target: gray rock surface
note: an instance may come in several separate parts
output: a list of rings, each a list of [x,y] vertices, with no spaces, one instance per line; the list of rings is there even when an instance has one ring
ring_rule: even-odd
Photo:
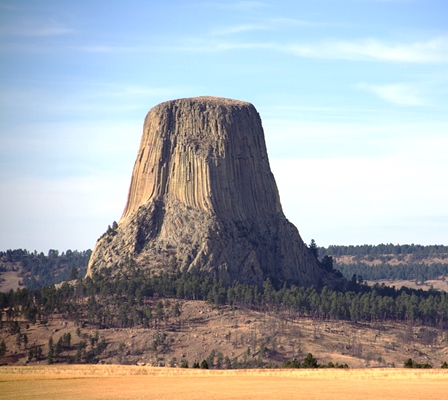
[[[112,268],[112,273],[125,272],[132,264],[155,273],[182,271],[207,273],[228,283],[236,280],[249,283],[260,283],[269,277],[274,283],[288,282],[307,286],[312,284],[329,283],[333,278],[322,270],[302,240],[295,226],[286,219],[283,213],[276,184],[270,168],[261,120],[254,106],[245,102],[213,97],[196,97],[163,102],[150,110],[146,117],[140,146],[134,168],[126,207],[117,228],[106,233],[97,242],[88,267],[87,277],[106,268]]]

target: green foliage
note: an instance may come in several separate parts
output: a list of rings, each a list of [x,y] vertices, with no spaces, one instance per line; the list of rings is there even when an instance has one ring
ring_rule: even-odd
[[[342,256],[350,256],[354,258],[350,264],[338,263],[336,268],[346,277],[350,277],[355,274],[369,280],[378,280],[382,279],[399,280],[414,280],[421,283],[431,279],[438,279],[442,276],[448,275],[448,260],[445,262],[436,261],[428,265],[428,259],[435,258],[439,260],[443,260],[448,258],[448,246],[438,245],[431,246],[382,244],[375,246],[370,245],[354,246],[330,246],[327,248],[318,248],[319,253],[325,256],[341,257]],[[387,263],[393,258],[397,259],[402,262],[398,265],[391,265]],[[380,261],[373,268],[369,263],[373,260]]]
[[[394,280],[409,280],[416,281],[419,283],[423,283],[428,280],[433,280],[438,279],[442,276],[448,275],[448,262],[444,264],[440,263],[425,264],[423,263],[408,263],[400,265],[392,265],[385,263],[378,264],[373,267],[370,265],[363,262],[357,262],[353,264],[342,264],[338,263],[337,267],[344,276],[348,277],[354,274],[361,276],[367,280],[379,280],[383,279]]]
[[[333,268],[333,258],[330,256],[326,254],[323,256],[322,260],[319,260],[319,249],[314,239],[312,239],[309,246],[309,249],[311,253],[316,259],[317,260],[320,267],[328,272],[333,274],[340,278],[344,277],[340,271]]]
[[[326,248],[320,247],[318,252],[322,255],[343,256],[343,255],[358,256],[370,256],[393,255],[412,255],[414,258],[419,259],[425,258],[430,256],[443,255],[448,254],[448,246],[440,245],[432,245],[426,246],[413,244],[409,245],[380,244],[378,245],[353,245],[345,246],[339,245],[335,246],[333,245]]]
[[[213,368],[215,367],[215,363],[216,351],[213,349],[204,361],[205,361],[207,366],[206,369]],[[202,367],[202,362],[201,364],[201,369]]]
[[[444,292],[416,290],[405,288],[398,290],[381,285],[370,287],[363,284],[360,277],[354,276],[348,284],[348,290],[344,292],[326,288],[287,286],[277,288],[267,279],[262,286],[243,284],[236,282],[228,286],[207,276],[188,274],[181,274],[170,276],[163,274],[149,278],[142,270],[137,270],[130,276],[112,279],[105,270],[104,275],[77,281],[75,285],[63,284],[58,290],[53,286],[35,290],[21,289],[0,294],[0,310],[5,316],[11,334],[16,335],[21,330],[17,318],[27,316],[32,320],[39,318],[43,322],[54,312],[62,313],[73,316],[74,320],[82,325],[81,316],[91,325],[101,328],[156,327],[168,323],[171,318],[178,318],[182,312],[181,302],[169,300],[170,298],[207,300],[213,305],[227,305],[260,310],[287,310],[300,316],[311,316],[321,319],[336,319],[354,321],[417,321],[426,325],[435,325],[448,326],[448,295]],[[154,306],[146,300],[155,298],[164,298],[168,300],[158,300]],[[79,299],[86,299],[84,305],[80,306]],[[77,335],[81,335],[81,327],[77,328]],[[95,345],[98,339],[92,338]]]
[[[49,349],[47,358],[48,362],[48,364],[53,364],[56,353],[56,352],[53,339],[52,336],[49,340],[48,345]]]
[[[229,285],[205,275],[195,274],[182,274],[150,276],[136,267],[127,274],[112,278],[112,270],[105,269],[102,274],[77,281],[72,285],[65,283],[58,288],[50,286],[32,290],[25,288],[0,294],[0,311],[4,320],[4,329],[7,329],[25,344],[25,336],[21,333],[19,321],[24,319],[30,323],[48,320],[53,313],[69,316],[78,324],[77,335],[84,338],[76,349],[75,362],[97,362],[99,355],[107,348],[107,343],[98,334],[82,337],[81,328],[88,323],[92,329],[131,327],[157,328],[169,325],[175,329],[179,329],[177,318],[182,315],[182,302],[175,299],[205,300],[214,306],[226,305],[263,311],[285,312],[294,317],[309,316],[323,320],[334,319],[353,321],[399,321],[412,323],[416,321],[426,325],[448,328],[448,294],[443,292],[416,290],[404,288],[398,289],[377,285],[371,288],[364,284],[362,276],[356,275],[348,282],[346,291],[334,290],[327,287],[315,287],[305,288],[286,284],[280,287],[270,280],[266,280],[262,285],[253,285],[236,282]],[[229,358],[213,350],[205,360],[209,368],[254,368],[262,366],[268,345],[275,351],[274,343],[262,343],[258,349],[252,344],[250,353],[246,352],[238,358]],[[67,361],[67,356],[63,353],[71,348],[71,333],[64,333],[57,342],[52,344],[53,349],[47,357],[54,362]],[[162,353],[168,351],[170,343],[166,335],[159,332],[152,343],[153,350]],[[435,341],[434,330],[426,329],[420,340],[429,345]],[[29,349],[29,359],[41,357],[42,348],[35,346]],[[302,363],[309,368],[315,368],[317,361],[307,357]],[[330,270],[331,260],[325,259],[326,253],[321,262],[321,267]],[[296,369],[298,361],[291,360],[284,367]],[[52,251],[47,258],[56,261],[61,255]],[[330,363],[319,367],[344,367],[338,364]],[[226,339],[231,340],[230,331]]]
[[[314,239],[311,239],[310,246],[309,244],[309,249],[312,255],[317,259],[318,259],[319,253],[319,251],[316,243]]]
[[[301,367],[301,363],[298,360],[294,359],[292,360],[288,360],[283,363],[283,368],[293,369],[295,368],[299,368]]]
[[[414,361],[410,358],[408,358],[404,363],[404,368],[420,368],[427,369],[432,368],[432,365],[428,363],[418,363]]]
[[[18,332],[16,336],[16,343],[19,348],[21,348],[22,343],[23,339],[21,332]]]
[[[308,354],[305,358],[301,364],[301,368],[318,368],[319,366],[317,359],[315,359],[311,353],[308,353]]]
[[[78,268],[74,267],[71,270],[70,274],[70,278],[68,279],[72,280],[76,280],[78,277]]]
[[[28,340],[28,336],[27,334],[23,334],[23,336],[22,337],[25,349],[27,348],[29,339]]]
[[[6,354],[7,350],[7,348],[6,344],[4,340],[2,340],[2,342],[0,344],[0,357],[2,357]]]
[[[200,365],[200,369],[209,369],[209,364],[208,366],[207,360],[203,360]]]
[[[42,358],[43,353],[42,348],[43,347],[39,345],[35,345],[30,347],[28,353],[28,360],[32,362],[33,358],[37,361],[40,361]]]
[[[62,337],[62,346],[67,349],[70,348],[71,344],[71,336],[70,332],[66,332],[68,333],[64,333]]]
[[[310,352],[309,352],[302,362],[300,362],[296,359],[286,361],[282,364],[284,368],[292,368],[290,369],[299,368],[349,368],[347,364],[341,364],[337,363],[335,364],[331,362],[324,364],[319,364],[317,360],[313,356]]]
[[[36,289],[45,287],[71,279],[77,279],[72,277],[76,270],[77,276],[84,276],[86,272],[89,259],[91,254],[91,250],[81,251],[76,251],[68,250],[59,254],[59,250],[49,249],[47,256],[43,253],[31,252],[21,249],[16,250],[7,250],[6,252],[0,251],[0,261],[15,263],[19,263],[24,277],[23,284],[27,289]]]

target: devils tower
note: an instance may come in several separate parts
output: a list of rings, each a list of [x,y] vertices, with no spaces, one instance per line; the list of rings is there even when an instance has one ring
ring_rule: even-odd
[[[249,283],[261,283],[267,278],[278,284],[285,282],[308,286],[330,280],[302,240],[296,227],[287,220],[283,213],[276,184],[269,163],[261,120],[254,106],[246,102],[214,97],[196,97],[164,102],[151,109],[146,117],[140,146],[134,167],[126,206],[117,227],[106,232],[98,241],[90,259],[87,276],[109,267],[113,274],[126,271],[131,265],[155,273],[176,271],[208,274],[227,283],[238,281]]]

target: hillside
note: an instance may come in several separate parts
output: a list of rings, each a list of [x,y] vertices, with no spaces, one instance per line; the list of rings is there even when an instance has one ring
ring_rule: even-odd
[[[426,286],[414,283],[419,290],[404,289],[394,280],[395,290],[372,280],[373,290],[359,278],[350,280],[345,289],[283,287],[275,288],[268,279],[262,286],[235,283],[228,287],[205,276],[187,275],[149,277],[135,267],[129,275],[114,280],[107,269],[103,274],[50,287],[0,292],[0,314],[1,324],[0,363],[13,365],[32,364],[50,361],[56,363],[112,363],[178,366],[188,361],[189,366],[206,359],[211,367],[229,368],[278,367],[288,360],[301,359],[311,352],[321,364],[333,363],[347,364],[351,367],[380,367],[401,366],[407,358],[438,367],[448,359],[448,338],[446,331],[448,316],[448,296],[442,292],[420,290]],[[10,252],[2,257],[5,278],[8,273],[23,274],[23,265],[51,265],[54,280],[64,267],[67,274],[72,264],[68,263],[66,253],[45,255],[26,252]],[[336,269],[342,265],[375,269],[383,264],[393,268],[410,265],[397,261],[409,260],[409,254],[391,254],[387,261],[382,254],[374,256],[384,261],[378,264],[372,254],[338,254],[334,256]],[[320,247],[321,265],[329,268],[332,264],[328,254]],[[440,254],[421,256],[418,261],[439,259],[446,263],[446,256]],[[24,282],[40,282],[38,276]]]
[[[20,365],[47,361],[50,337],[55,345],[70,333],[70,345],[62,348],[53,358],[53,362],[71,363],[75,362],[137,364],[160,366],[178,366],[186,360],[189,365],[207,359],[210,365],[220,368],[275,367],[281,366],[284,360],[301,359],[310,352],[322,363],[347,363],[351,368],[364,367],[381,367],[402,366],[404,361],[410,357],[418,362],[424,363],[428,362],[438,368],[448,357],[448,344],[446,332],[441,329],[389,322],[377,323],[356,323],[291,316],[286,313],[262,312],[225,306],[213,307],[203,301],[177,301],[181,313],[177,316],[168,315],[155,326],[148,328],[102,328],[84,321],[77,323],[63,314],[53,314],[45,323],[32,325],[23,320],[19,322],[22,335],[28,335],[28,345],[18,344],[17,335],[12,333],[7,323],[3,324],[2,334],[8,350],[1,363]],[[40,346],[42,350],[42,358],[33,357],[29,362],[30,349]]]
[[[435,289],[448,291],[448,284],[444,281],[448,273],[448,246],[438,245],[431,246],[382,244],[375,246],[370,245],[354,246],[330,246],[326,248],[319,248],[319,255],[333,257],[334,267],[340,271],[348,280],[354,275],[372,284],[379,282],[390,286],[394,285],[398,288],[403,285],[412,288]]]
[[[437,367],[447,358],[448,345],[446,331],[448,316],[448,295],[434,291],[396,290],[381,286],[373,288],[351,281],[345,292],[328,289],[285,287],[277,290],[267,279],[262,286],[238,284],[226,286],[209,278],[196,275],[179,275],[174,279],[166,275],[150,277],[135,269],[132,275],[113,280],[107,274],[37,290],[20,289],[15,292],[0,293],[0,309],[2,336],[0,352],[2,362],[9,364],[35,363],[45,361],[51,363],[111,363],[163,365],[178,365],[188,361],[189,365],[207,360],[210,367],[231,368],[280,367],[288,360],[301,359],[310,352],[322,363],[347,364],[352,367],[400,365],[408,358]]]
[[[12,289],[15,290],[22,287],[33,289],[49,286],[71,279],[85,276],[89,259],[91,254],[91,250],[80,251],[74,250],[70,250],[60,253],[58,250],[50,249],[46,255],[42,252],[38,253],[37,251],[32,252],[22,249],[0,251],[0,292],[6,292]]]

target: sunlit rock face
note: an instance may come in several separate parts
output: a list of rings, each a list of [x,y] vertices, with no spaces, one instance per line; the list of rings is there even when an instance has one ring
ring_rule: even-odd
[[[330,280],[302,241],[296,228],[284,216],[274,178],[269,165],[261,119],[254,106],[247,102],[211,97],[199,97],[168,101],[151,109],[145,119],[143,134],[133,172],[126,207],[117,228],[105,234],[98,240],[88,267],[88,276],[105,268],[111,268],[113,274],[127,271],[132,265],[155,273],[183,271],[207,273],[228,283],[236,280],[249,283],[260,283],[268,277],[275,283],[287,282],[303,285],[319,284]]]

